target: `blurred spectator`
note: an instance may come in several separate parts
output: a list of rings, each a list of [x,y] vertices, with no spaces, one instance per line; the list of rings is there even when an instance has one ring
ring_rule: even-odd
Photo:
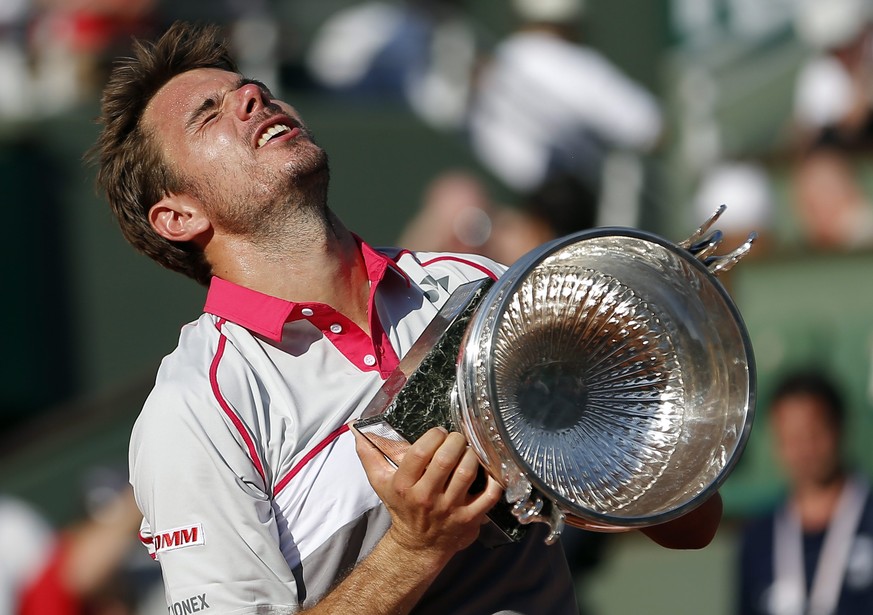
[[[554,238],[552,231],[547,225],[522,209],[513,207],[506,207],[495,213],[493,233],[488,256],[499,262],[510,265],[529,251]]]
[[[236,16],[230,27],[230,43],[234,52],[239,59],[239,68],[241,73],[263,82],[275,93],[280,92],[280,68],[279,53],[280,31],[276,19],[272,16],[266,2],[246,2],[246,9]]]
[[[416,251],[442,251],[480,254],[509,265],[529,251],[552,239],[592,227],[596,216],[596,199],[589,189],[575,178],[567,175],[553,177],[522,199],[518,207],[505,206],[494,202],[482,181],[469,171],[457,170],[438,175],[428,186],[420,210],[406,226],[397,242],[399,246]]]
[[[577,37],[584,10],[584,0],[514,0],[513,5],[521,21],[519,27],[496,47],[492,58],[481,68],[475,88],[468,120],[472,145],[478,157],[500,180],[520,194],[530,193],[552,175],[572,175],[599,195],[604,157],[612,150],[649,151],[658,141],[662,128],[661,114],[655,98],[625,75],[598,52],[581,44]]]
[[[693,199],[694,220],[696,225],[702,224],[722,205],[728,206],[714,227],[724,232],[723,247],[718,253],[722,254],[739,246],[746,241],[751,232],[757,233],[755,248],[749,255],[755,257],[765,254],[773,241],[772,235],[776,203],[771,179],[765,168],[758,164],[745,161],[732,161],[718,164],[705,174]]]
[[[803,144],[823,143],[850,149],[869,146],[873,131],[871,108],[873,100],[873,32],[871,4],[869,0],[804,0],[799,3],[795,23],[798,37],[815,51],[814,56],[802,66],[796,82],[794,116]]]
[[[571,175],[553,175],[525,197],[522,202],[522,209],[541,225],[548,229],[549,239],[566,235],[595,226],[598,214],[596,196],[590,187]]]
[[[493,235],[489,247],[489,256],[500,262],[510,264],[531,250],[550,240],[593,227],[597,217],[597,197],[588,186],[573,176],[564,174],[552,176],[536,189],[523,197],[518,208],[505,208],[499,211],[495,217]]]
[[[441,251],[488,254],[492,236],[492,220],[497,208],[492,202],[486,188],[476,176],[464,171],[450,171],[437,176],[426,188],[422,206],[417,214],[404,229],[398,241],[398,245],[414,251]]]
[[[816,147],[801,157],[793,171],[792,186],[793,204],[804,242],[811,247],[818,249],[845,249],[869,247],[873,244],[873,206],[860,182],[856,167],[857,161],[843,149],[835,146],[822,145]]]
[[[338,93],[396,98],[405,102],[427,123],[441,129],[453,129],[461,126],[466,108],[470,81],[477,55],[475,36],[472,28],[455,0],[406,0],[398,4],[377,1],[356,4],[336,13],[327,20],[316,35],[308,54],[307,63],[317,82]]]
[[[0,575],[0,614],[9,615],[16,613],[20,595],[24,589],[35,583],[50,556],[53,540],[53,531],[46,521],[31,507],[22,501],[6,496],[0,496]]]
[[[48,114],[60,112],[83,102],[95,99],[105,79],[109,62],[118,55],[117,51],[120,47],[127,48],[131,36],[146,36],[154,26],[153,19],[157,0],[34,0],[36,11],[31,25],[28,43],[33,69],[33,86],[32,110]]]
[[[8,84],[0,90],[0,117],[16,118],[25,115],[31,102],[30,97],[30,88],[31,76],[26,45],[26,29],[30,11],[30,0],[4,0],[0,5],[0,83]]]
[[[873,613],[873,508],[867,479],[848,470],[842,455],[842,429],[846,418],[841,394],[829,380],[817,372],[792,374],[777,387],[770,408],[770,420],[775,454],[788,482],[788,493],[783,504],[765,516],[749,523],[742,533],[739,565],[739,613],[743,615],[845,615]]]
[[[60,532],[55,532],[35,510],[21,501],[7,497],[0,497],[0,583],[0,615],[92,615],[132,613],[134,605],[133,590],[122,583],[120,572],[132,547],[136,546],[136,534],[141,518],[129,487],[125,486],[121,491],[110,489],[111,495],[105,498],[85,518]]]
[[[873,244],[873,208],[862,184],[859,172],[859,154],[868,154],[873,140],[873,22],[873,4],[868,0],[831,0],[827,2],[804,0],[798,6],[795,23],[798,37],[815,51],[813,57],[802,66],[796,81],[794,108],[794,120],[798,135],[797,151],[799,158],[792,175],[793,205],[804,242],[815,249],[842,249],[867,247]]]

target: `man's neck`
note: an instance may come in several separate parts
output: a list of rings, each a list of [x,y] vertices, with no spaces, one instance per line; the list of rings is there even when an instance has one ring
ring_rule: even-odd
[[[823,531],[828,525],[835,511],[846,482],[846,476],[840,473],[828,481],[821,483],[809,483],[796,490],[792,499],[801,520],[801,524],[805,531]]]
[[[332,213],[328,212],[328,224],[309,225],[283,240],[273,238],[267,242],[236,236],[221,236],[213,239],[208,254],[215,275],[245,287],[289,301],[302,302],[317,302],[329,305],[369,332],[368,310],[369,288],[366,267],[355,238]]]

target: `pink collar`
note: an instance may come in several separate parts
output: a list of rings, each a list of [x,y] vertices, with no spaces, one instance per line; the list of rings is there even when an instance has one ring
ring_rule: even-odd
[[[244,327],[273,341],[280,341],[285,322],[305,317],[304,309],[320,312],[332,308],[321,303],[288,301],[256,291],[218,277],[213,277],[207,295],[204,311]],[[409,279],[396,263],[385,255],[371,247],[356,236],[367,271],[372,290],[382,281],[386,270],[391,269],[403,276],[408,283]]]

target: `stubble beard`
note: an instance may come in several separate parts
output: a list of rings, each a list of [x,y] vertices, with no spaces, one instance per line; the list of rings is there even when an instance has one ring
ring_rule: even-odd
[[[331,225],[327,199],[330,173],[327,153],[313,143],[280,173],[281,177],[264,177],[264,170],[254,165],[244,170],[244,176],[262,179],[251,183],[243,190],[237,189],[231,195],[210,184],[191,182],[187,190],[207,206],[209,217],[216,228],[229,234],[245,237],[258,244],[271,245],[281,244],[288,239],[301,239],[300,235],[309,235],[321,228],[326,229]]]

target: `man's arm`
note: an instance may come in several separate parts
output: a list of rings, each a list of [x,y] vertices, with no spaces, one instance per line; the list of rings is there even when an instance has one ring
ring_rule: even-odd
[[[355,431],[357,450],[372,485],[392,516],[392,526],[375,548],[344,580],[317,605],[306,612],[312,615],[340,612],[356,615],[406,614],[411,610],[453,555],[475,541],[487,512],[500,498],[502,490],[492,478],[483,493],[472,495],[467,493],[479,467],[478,459],[460,433],[447,434],[438,427],[428,432],[412,445],[396,470],[365,438]],[[722,511],[722,499],[717,492],[698,508],[673,521],[642,529],[643,533],[662,546],[675,549],[703,548],[712,540],[720,522]]]
[[[695,509],[679,518],[659,525],[643,528],[642,532],[659,545],[673,549],[699,549],[708,545],[714,538],[721,520],[723,507],[721,496],[717,491],[712,497]]]
[[[381,453],[355,430],[356,447],[371,484],[391,514],[392,526],[370,554],[333,590],[314,607],[306,611],[312,615],[342,612],[349,615],[402,615],[410,611],[454,554],[471,544],[477,537],[486,514],[500,498],[502,491],[497,482],[490,478],[485,490],[477,494],[468,494],[479,467],[478,459],[461,434],[433,428],[412,445],[396,469]]]

